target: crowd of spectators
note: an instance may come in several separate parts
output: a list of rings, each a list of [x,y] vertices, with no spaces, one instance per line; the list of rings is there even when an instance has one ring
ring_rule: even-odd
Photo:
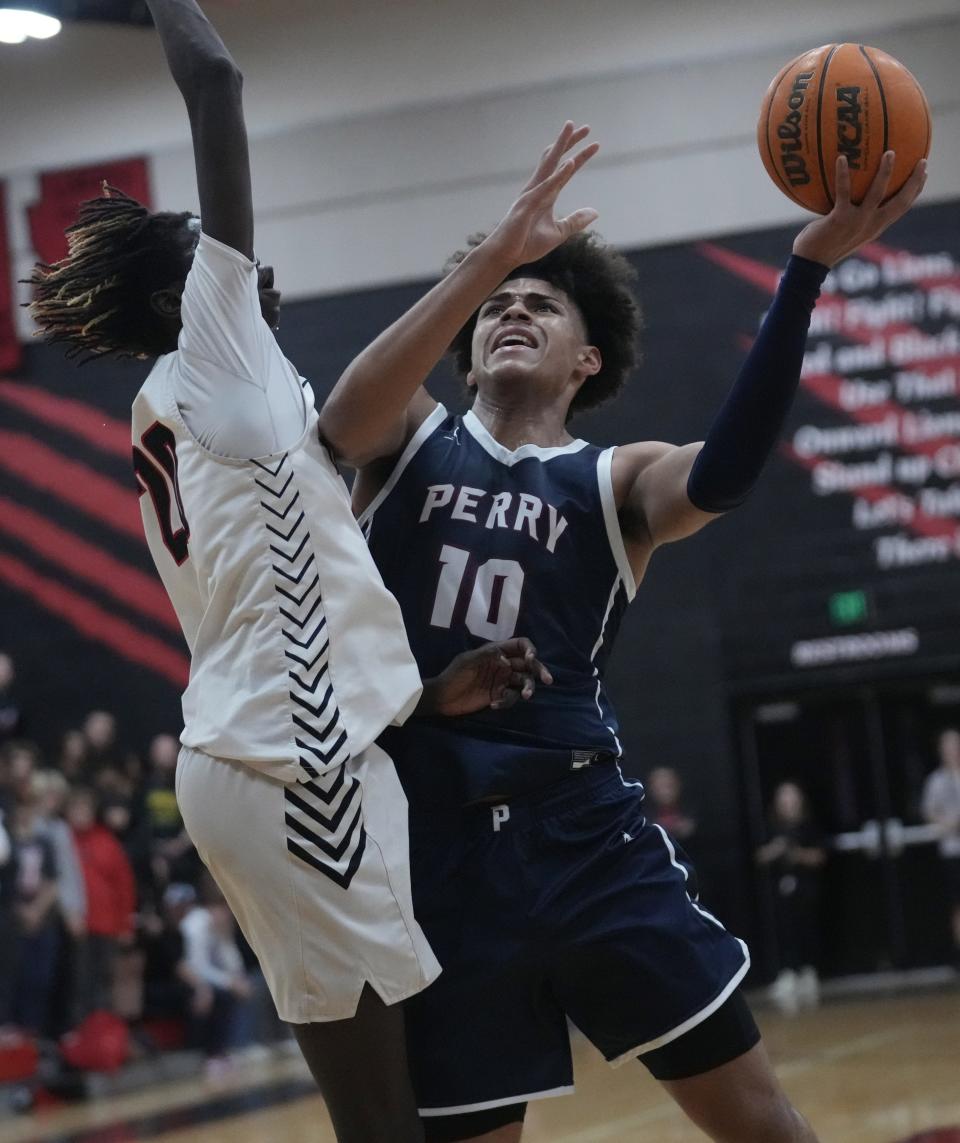
[[[0,652],[0,1030],[15,1030],[41,1041],[57,1041],[95,1014],[109,1013],[127,1024],[134,1051],[144,1053],[182,1045],[204,1051],[212,1075],[229,1069],[231,1052],[261,1042],[279,1042],[286,1035],[275,1019],[258,966],[186,834],[175,797],[174,782],[179,743],[173,734],[157,734],[139,752],[122,745],[116,715],[104,710],[89,711],[79,728],[66,731],[54,753],[46,754],[26,735],[15,696],[15,667],[9,656]]]

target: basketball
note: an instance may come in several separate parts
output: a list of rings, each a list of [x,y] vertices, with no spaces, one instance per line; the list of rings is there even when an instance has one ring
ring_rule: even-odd
[[[931,141],[931,116],[923,90],[908,69],[882,50],[854,43],[828,44],[799,55],[784,66],[771,83],[763,99],[758,125],[758,143],[764,167],[776,184],[791,200],[816,213],[827,214],[833,206],[836,157],[845,154],[850,168],[852,201],[860,202],[874,178],[885,150],[895,150],[896,160],[888,191],[888,198],[904,185],[917,162],[928,155]]]

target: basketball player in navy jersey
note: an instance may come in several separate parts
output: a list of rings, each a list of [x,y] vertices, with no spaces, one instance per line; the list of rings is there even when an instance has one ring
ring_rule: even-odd
[[[271,271],[255,262],[250,174],[239,70],[195,0],[148,0],[169,65],[187,105],[192,130],[202,221],[188,213],[154,213],[117,191],[85,204],[69,234],[69,255],[55,265],[35,267],[32,312],[47,339],[68,344],[68,356],[158,358],[133,404],[133,458],[146,538],[191,650],[190,680],[183,698],[184,728],[177,772],[177,798],[190,836],[217,881],[260,961],[281,1018],[289,1022],[325,1097],[340,1143],[417,1143],[423,1135],[406,1068],[401,1002],[430,983],[440,968],[413,914],[409,880],[406,806],[393,766],[374,741],[385,726],[417,709],[451,716],[530,695],[537,660],[522,638],[480,650],[422,685],[396,602],[385,590],[351,512],[345,486],[318,434],[312,389],[284,357],[273,335],[280,306]]]
[[[704,442],[680,446],[648,441],[602,450],[570,435],[569,416],[618,390],[633,363],[638,320],[626,260],[591,236],[567,233],[587,216],[517,218],[516,210],[348,369],[324,408],[320,431],[340,456],[360,467],[353,500],[385,582],[399,599],[420,669],[427,673],[455,651],[522,630],[533,637],[554,681],[521,708],[477,713],[453,725],[418,717],[386,736],[411,804],[411,851],[416,912],[446,970],[438,982],[408,1005],[408,1047],[427,1140],[515,1141],[520,1137],[526,1101],[571,1090],[569,1017],[614,1065],[638,1057],[708,1137],[728,1143],[809,1143],[816,1137],[780,1089],[739,988],[750,964],[746,947],[698,904],[685,858],[662,829],[645,822],[642,787],[622,780],[616,719],[603,683],[604,666],[620,619],[657,547],[692,535],[747,497],[775,443],[798,383],[809,318],[828,269],[902,215],[922,189],[925,164],[888,203],[883,201],[893,162],[889,153],[862,205],[851,204],[847,165],[838,161],[836,206],[801,232],[760,332]],[[419,387],[450,343],[474,396],[469,413],[451,414]],[[564,156],[587,132],[568,125],[531,180],[570,177],[577,162]]]

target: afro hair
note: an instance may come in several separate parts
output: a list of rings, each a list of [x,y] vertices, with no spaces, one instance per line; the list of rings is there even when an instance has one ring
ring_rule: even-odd
[[[633,291],[636,273],[627,259],[593,233],[581,233],[571,237],[539,260],[516,268],[507,279],[530,278],[542,280],[563,291],[575,304],[584,322],[589,343],[600,350],[602,369],[584,382],[572,401],[569,415],[597,406],[618,394],[639,359],[638,339],[642,324],[641,312]],[[458,370],[465,377],[471,369],[471,345],[479,309],[462,328],[449,348]],[[445,267],[448,273],[485,239],[485,235],[479,234],[468,238],[468,249],[455,252]]]

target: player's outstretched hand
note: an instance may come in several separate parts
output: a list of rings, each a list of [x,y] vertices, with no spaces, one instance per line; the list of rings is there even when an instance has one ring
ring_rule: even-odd
[[[512,266],[518,266],[538,260],[571,236],[585,229],[599,216],[593,208],[581,208],[562,218],[555,218],[555,205],[559,193],[570,180],[599,150],[598,144],[592,142],[574,154],[569,153],[589,135],[589,126],[576,127],[568,120],[555,141],[545,149],[530,179],[503,219],[483,244],[495,249],[499,257]]]
[[[927,160],[921,159],[902,188],[884,202],[896,157],[892,150],[883,155],[877,174],[862,201],[859,205],[851,203],[850,174],[846,156],[838,156],[836,166],[836,197],[834,207],[826,216],[817,219],[802,230],[794,242],[792,253],[831,267],[864,244],[875,239],[908,210],[923,189],[927,175]]]
[[[480,648],[459,654],[437,678],[424,681],[424,692],[417,710],[421,714],[438,714],[450,717],[468,714],[489,708],[506,709],[518,701],[531,698],[538,683],[549,685],[553,681],[550,672],[536,657],[536,649],[530,640],[522,637],[486,644]]]

